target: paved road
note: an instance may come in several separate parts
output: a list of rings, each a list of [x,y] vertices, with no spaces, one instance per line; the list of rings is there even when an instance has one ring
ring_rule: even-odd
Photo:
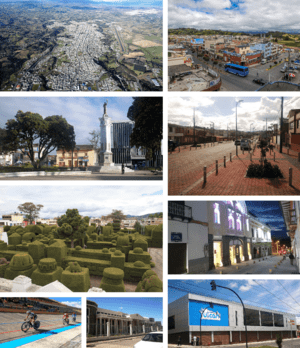
[[[51,177],[47,176],[42,176],[36,177],[38,176],[15,177],[5,178],[1,178],[0,181],[13,180],[18,180],[16,181],[23,180],[36,180],[38,181],[43,180],[60,181],[81,180],[79,181],[88,180],[98,181],[107,180],[132,180],[130,181],[137,180],[162,180],[163,177],[162,174],[154,174],[150,173],[144,174],[140,174],[130,173],[122,175],[116,174],[110,174],[110,175],[94,173],[88,176],[80,176],[80,174],[75,176],[55,176]]]
[[[221,91],[255,91],[261,87],[260,85],[254,83],[252,79],[258,78],[262,78],[267,81],[277,81],[282,79],[283,73],[280,72],[280,70],[284,65],[287,54],[282,54],[278,60],[282,60],[282,63],[268,71],[266,69],[270,67],[270,62],[263,65],[259,64],[249,68],[249,72],[248,76],[244,77],[240,77],[224,71],[224,67],[220,68],[219,67],[215,69],[220,73],[222,80],[222,84]],[[188,53],[193,55],[193,59],[195,64],[199,64],[206,68],[208,67],[203,60],[198,59],[189,49]],[[296,83],[300,83],[300,69],[295,77],[291,82]],[[295,59],[295,55],[291,55],[291,59]],[[212,64],[212,62],[209,63]]]
[[[169,186],[170,194],[172,194],[173,186],[177,186],[176,192],[181,193],[188,187],[198,180],[203,174],[203,167],[215,164],[215,160],[219,160],[219,166],[223,165],[222,159],[223,159],[225,155],[228,160],[231,152],[233,157],[236,152],[236,148],[233,142],[231,141],[224,143],[214,145],[216,146],[197,149],[193,148],[192,151],[183,151],[179,153],[175,153],[169,154],[168,160],[169,168]]]
[[[1,312],[0,327],[0,344],[6,342],[27,337],[34,335],[63,327],[62,320],[62,315],[54,315],[38,314],[38,319],[41,323],[39,330],[35,330],[31,328],[25,333],[21,330],[21,326],[24,321],[26,317],[26,313],[11,313]],[[81,323],[81,317],[77,315],[77,323]],[[71,325],[71,319],[70,322]]]
[[[224,267],[216,268],[218,269],[208,271],[207,274],[219,274],[221,270],[223,274],[297,274],[297,269],[295,265],[290,265],[290,261],[288,257],[278,265],[278,263],[282,260],[282,256],[268,256],[268,257],[256,259],[249,261],[242,262],[238,264]],[[269,271],[272,270],[272,273]]]
[[[129,339],[125,339],[115,340],[107,342],[93,342],[87,343],[87,348],[111,348],[119,348],[117,347],[131,348],[143,338],[143,336],[138,336],[140,337],[137,337]]]
[[[300,339],[284,339],[282,344],[282,348],[299,348],[300,346]],[[254,343],[248,343],[249,348],[250,347],[278,347],[278,345],[273,341],[264,341],[266,342]],[[235,348],[245,348],[245,343],[243,344],[238,344],[222,345],[222,348],[228,347]],[[183,345],[180,347],[185,348],[189,348],[192,346],[188,345]],[[210,346],[210,348],[220,348],[220,345],[216,346]],[[169,348],[177,347],[177,345],[168,345]]]

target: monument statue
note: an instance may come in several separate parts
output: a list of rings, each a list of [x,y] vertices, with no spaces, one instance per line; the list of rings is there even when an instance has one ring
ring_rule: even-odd
[[[103,106],[104,108],[104,115],[107,114],[107,105],[108,101],[107,99]]]

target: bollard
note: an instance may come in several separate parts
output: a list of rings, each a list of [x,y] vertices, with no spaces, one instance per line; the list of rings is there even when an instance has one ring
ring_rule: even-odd
[[[230,153],[230,162],[232,162],[232,153]]]
[[[190,146],[190,152],[192,147],[193,146]]]
[[[206,168],[208,167],[204,166],[204,176],[203,174],[204,180],[203,178],[204,185],[206,182]]]
[[[287,150],[287,155],[289,155],[289,147]]]
[[[292,169],[290,166],[289,171],[289,186],[292,186]]]
[[[218,160],[216,160],[216,175],[218,175]]]
[[[226,156],[224,156],[224,168],[226,168]]]
[[[180,145],[179,147],[179,154],[180,152]]]
[[[275,151],[274,153],[274,163],[275,161]]]
[[[250,151],[250,160],[252,163],[252,153]]]
[[[298,162],[300,162],[300,151],[298,154]]]
[[[244,156],[244,150],[243,148],[242,153]]]

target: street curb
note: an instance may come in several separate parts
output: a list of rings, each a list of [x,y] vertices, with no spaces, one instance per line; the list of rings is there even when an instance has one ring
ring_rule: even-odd
[[[71,175],[72,176],[91,175],[92,172],[90,171],[78,171],[74,172],[70,171],[62,172],[48,172],[42,171],[40,172],[28,172],[8,173],[1,173],[0,175],[0,179],[2,178],[13,177],[17,177],[36,176],[67,176]]]

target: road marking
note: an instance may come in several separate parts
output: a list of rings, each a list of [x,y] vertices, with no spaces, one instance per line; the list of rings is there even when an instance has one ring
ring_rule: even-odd
[[[16,348],[26,344],[28,344],[47,337],[51,336],[51,335],[60,333],[74,328],[75,327],[82,325],[80,324],[76,324],[78,325],[74,325],[60,328],[55,330],[49,331],[47,333],[43,333],[30,336],[31,337],[26,337],[1,344],[1,348]]]

